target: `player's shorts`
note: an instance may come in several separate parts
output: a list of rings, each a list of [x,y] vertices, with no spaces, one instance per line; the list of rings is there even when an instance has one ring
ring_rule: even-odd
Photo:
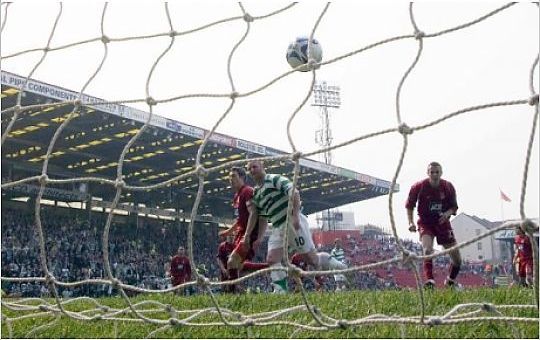
[[[528,273],[528,275],[532,275],[533,269],[533,262],[532,258],[530,259],[523,258],[519,258],[519,261],[517,266],[518,268],[518,273],[519,277],[526,277]]]
[[[239,241],[238,242],[235,247],[232,253],[235,253],[239,255],[242,259],[242,261],[251,260],[252,260],[255,255],[255,252],[253,248],[253,241],[252,239],[249,248],[245,247],[245,245]]]
[[[256,226],[256,227],[251,233],[249,241],[250,241],[250,246],[247,250],[241,243],[242,238],[244,237],[243,233],[237,233],[237,234],[234,240],[235,247],[233,251],[234,252],[238,253],[244,261],[247,260],[252,260],[255,255],[255,249],[253,249],[253,244],[258,238],[258,226]]]
[[[315,250],[315,248],[309,228],[309,224],[306,216],[301,213],[299,217],[300,227],[297,231],[292,228],[287,228],[288,232],[288,253],[307,253]],[[271,235],[268,241],[268,250],[283,248],[283,239],[285,226],[272,228]]]
[[[430,235],[436,239],[439,245],[447,245],[457,243],[451,226],[450,221],[442,224],[424,224],[418,223],[420,238],[424,235]]]

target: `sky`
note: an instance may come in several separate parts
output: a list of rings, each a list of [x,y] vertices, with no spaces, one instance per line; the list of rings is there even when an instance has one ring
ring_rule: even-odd
[[[529,71],[539,51],[539,10],[535,4],[519,3],[476,25],[434,38],[426,38],[419,61],[403,85],[400,103],[402,121],[410,126],[423,124],[469,106],[529,98]],[[519,218],[519,199],[527,145],[535,109],[527,104],[471,112],[410,135],[408,148],[398,180],[400,191],[394,195],[393,209],[399,237],[416,238],[408,232],[404,203],[411,184],[426,177],[427,163],[438,160],[443,166],[443,177],[455,185],[460,211],[493,221]],[[419,41],[409,38],[382,45],[322,67],[316,73],[317,80],[341,86],[341,108],[330,110],[333,143],[338,144],[362,135],[397,126],[396,89],[403,75],[415,58]],[[175,38],[172,48],[158,63],[149,82],[149,94],[157,100],[190,93],[231,93],[227,73],[227,60],[229,53],[245,32],[247,24],[242,20],[235,20]],[[231,71],[237,93],[245,93],[258,88],[290,70],[285,58],[286,47],[295,37],[310,34],[326,3],[318,1],[305,1],[280,14],[252,22],[246,40],[237,48],[231,63]],[[323,49],[323,62],[385,39],[413,33],[408,3],[400,1],[363,2],[339,1],[330,4],[315,33]],[[218,128],[218,132],[290,152],[286,129],[288,119],[309,91],[313,74],[296,72],[278,81],[263,91],[238,99],[231,112]],[[110,43],[107,58],[101,71],[86,89],[85,94],[110,100],[145,98],[146,84],[152,66],[169,45],[171,38],[166,37]],[[9,7],[6,24],[2,33],[1,56],[45,46],[59,8],[56,2],[15,1]],[[31,78],[76,91],[80,90],[100,63],[105,49],[100,41],[48,53]],[[395,173],[402,146],[402,135],[393,133],[357,142],[332,152],[332,164],[390,181]],[[169,28],[164,3],[153,1],[111,1],[107,8],[103,29],[108,37],[117,38],[167,32]],[[413,8],[416,24],[426,34],[438,32],[478,18],[505,4],[498,2],[419,2]],[[100,36],[103,3],[95,1],[66,1],[51,43],[53,47]],[[231,1],[175,1],[168,5],[175,31],[185,31],[222,19],[243,15],[238,3]],[[211,128],[231,103],[229,99],[200,98],[179,100],[155,106],[153,113],[207,129]],[[297,150],[305,152],[316,150],[315,133],[320,127],[319,110],[307,104],[298,113],[292,125],[291,134]],[[388,195],[342,207],[342,211],[354,211],[357,224],[369,223],[389,228]],[[529,172],[524,212],[530,217],[539,217],[538,134],[537,128]],[[42,55],[41,51],[2,60],[2,69],[26,77]],[[290,4],[283,1],[245,1],[242,5],[251,16],[263,15]],[[500,189],[513,201],[502,203]],[[148,111],[147,104],[139,103],[131,106]],[[536,67],[534,85],[538,93],[538,71]],[[2,4],[2,22],[6,19]]]

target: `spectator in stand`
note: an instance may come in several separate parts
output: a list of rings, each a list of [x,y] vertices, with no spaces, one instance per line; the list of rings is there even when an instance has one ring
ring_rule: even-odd
[[[513,264],[517,270],[519,283],[523,287],[532,286],[533,282],[532,278],[533,274],[533,256],[532,249],[530,241],[528,237],[520,226],[515,228],[516,234],[514,240],[514,248],[515,254],[513,260]]]
[[[171,259],[170,270],[171,281],[173,286],[177,286],[186,282],[190,280],[192,271],[189,259],[185,254],[185,249],[182,245],[178,249],[177,254]],[[180,295],[180,290],[175,291]]]
[[[456,245],[456,240],[449,219],[451,215],[455,215],[458,208],[455,190],[452,184],[448,181],[441,179],[442,173],[442,166],[436,162],[431,162],[428,166],[427,172],[428,178],[416,183],[411,187],[406,205],[409,227],[409,231],[416,232],[416,225],[413,218],[413,210],[418,202],[418,224],[421,242],[425,255],[430,255],[434,253],[433,244],[434,238],[437,238],[437,242],[446,249]],[[459,250],[457,249],[449,253],[451,260],[449,275],[445,281],[445,285],[449,287],[455,286],[456,282],[456,278],[459,272],[461,264],[461,256]],[[433,273],[433,259],[424,260],[424,273],[426,276],[425,288],[435,288],[435,283]]]

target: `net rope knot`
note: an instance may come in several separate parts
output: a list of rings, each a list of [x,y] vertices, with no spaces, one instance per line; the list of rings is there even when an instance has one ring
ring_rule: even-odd
[[[236,91],[232,92],[231,93],[229,96],[231,100],[232,98],[233,100],[237,98],[239,95],[240,94]]]
[[[539,103],[539,94],[535,94],[533,95],[529,98],[528,103],[529,105],[533,106]]]
[[[245,13],[243,17],[243,20],[249,23],[254,21],[254,19],[249,13]]]
[[[102,313],[103,312],[105,312],[106,313],[110,311],[110,307],[108,306],[101,306]]]
[[[426,322],[426,324],[432,326],[437,325],[441,325],[442,323],[442,319],[438,317],[430,317]]]
[[[157,101],[150,96],[148,96],[145,101],[146,101],[147,105],[152,106],[153,106],[157,105]]]
[[[119,279],[115,278],[111,279],[111,284],[113,287],[114,288],[118,288],[120,286],[121,282]]]
[[[125,186],[126,185],[125,181],[121,180],[116,180],[115,183],[115,188],[119,189],[123,189]]]
[[[398,130],[400,134],[405,135],[409,135],[413,133],[412,127],[411,129],[406,123],[403,123],[399,125]]]
[[[39,178],[39,183],[43,185],[47,184],[47,183],[49,179],[48,175],[46,174],[42,174]]]
[[[538,225],[535,224],[532,220],[527,218],[528,219],[523,220],[521,227],[525,233],[531,234],[538,231]]]
[[[110,42],[110,38],[105,35],[104,34],[101,38],[102,43],[107,44]]]
[[[425,36],[425,32],[421,31],[422,30],[419,30],[415,31],[415,39],[419,40],[420,39],[424,38]]]
[[[17,114],[21,112],[22,111],[22,107],[19,103],[19,105],[15,105],[14,108],[14,113]]]
[[[181,325],[181,324],[178,319],[174,318],[170,318],[168,321],[170,325],[176,326]]]
[[[210,279],[206,277],[203,275],[199,275],[197,279],[197,284],[205,288],[210,284]]]
[[[416,254],[406,250],[405,249],[402,253],[402,263],[405,265],[412,265],[418,258]]]
[[[43,51],[46,53],[50,51],[50,48],[47,46],[43,48]]]
[[[51,273],[47,273],[45,276],[45,282],[47,285],[51,285],[52,284],[55,282],[55,278]]]
[[[38,307],[40,311],[46,312],[49,311],[49,307],[46,305],[40,304]]]
[[[253,326],[255,325],[255,321],[253,319],[249,318],[248,318],[244,320],[244,324],[247,326]]]
[[[305,64],[307,68],[308,71],[315,70],[313,69],[318,69],[320,68],[320,64],[314,59],[313,58],[309,58],[307,64]]]
[[[342,319],[337,322],[337,324],[341,329],[345,329],[349,326],[349,322],[346,320]]]
[[[485,311],[490,312],[494,312],[496,309],[494,305],[490,303],[485,303],[482,305],[482,309]]]
[[[203,167],[205,166],[200,165],[198,167],[197,165],[196,171],[197,175],[201,177],[206,177],[208,174],[208,170]]]
[[[291,156],[293,161],[295,161],[301,158],[302,156],[302,152],[298,151],[296,152],[294,152]]]
[[[301,272],[300,268],[297,267],[293,265],[293,266],[288,267],[288,273],[290,277],[296,280],[300,280],[301,278]]]
[[[175,30],[171,30],[168,35],[169,35],[169,37],[173,38],[178,34]]]

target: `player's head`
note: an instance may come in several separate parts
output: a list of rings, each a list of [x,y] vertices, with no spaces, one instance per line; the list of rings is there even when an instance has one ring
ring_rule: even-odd
[[[431,181],[437,183],[440,179],[442,175],[442,166],[437,162],[430,162],[427,169],[427,174],[430,180]]]
[[[340,248],[342,247],[342,243],[340,238],[336,238],[334,241],[334,243],[335,247]]]
[[[243,168],[239,167],[233,167],[230,172],[229,175],[229,179],[232,187],[236,190],[240,189],[245,183],[246,179],[246,172]]]
[[[258,160],[251,160],[248,164],[248,170],[253,179],[257,181],[257,180],[261,180],[265,175],[264,165],[262,161]]]
[[[184,246],[179,246],[177,250],[179,256],[180,255],[185,255],[185,250]]]
[[[290,259],[292,264],[302,269],[303,270],[307,270],[307,266],[302,254],[298,253],[295,253]]]

